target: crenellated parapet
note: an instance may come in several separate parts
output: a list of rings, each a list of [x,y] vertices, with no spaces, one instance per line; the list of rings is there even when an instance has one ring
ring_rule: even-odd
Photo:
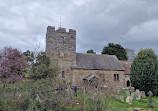
[[[66,32],[66,28],[62,28],[60,27],[56,30],[54,26],[48,26],[47,29],[47,35],[49,32],[49,34],[57,32],[58,33],[65,33],[72,34],[76,34],[76,30],[72,29],[69,29],[69,32]]]

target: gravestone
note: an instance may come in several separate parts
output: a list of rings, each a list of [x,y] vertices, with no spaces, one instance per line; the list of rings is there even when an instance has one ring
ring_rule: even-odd
[[[129,95],[126,99],[126,103],[129,103],[127,104],[132,105],[132,99],[134,99],[130,96]]]
[[[132,98],[135,99],[136,99],[136,93],[134,91],[131,95]]]
[[[146,97],[146,96],[144,91],[141,91],[141,96],[144,100]]]
[[[41,104],[42,102],[42,101],[39,96],[40,95],[36,94],[36,101],[40,102]]]
[[[138,88],[135,93],[136,93],[136,100],[140,100],[141,98],[141,94]]]
[[[132,93],[135,92],[135,88],[134,87],[130,87],[129,91]]]
[[[149,101],[148,106],[152,107],[153,109],[154,107],[154,105],[152,103],[152,98],[153,94],[150,90],[148,93],[149,97]]]
[[[125,92],[126,96],[126,97],[130,96],[130,92],[128,91]]]
[[[120,95],[120,101],[124,103],[124,97]]]

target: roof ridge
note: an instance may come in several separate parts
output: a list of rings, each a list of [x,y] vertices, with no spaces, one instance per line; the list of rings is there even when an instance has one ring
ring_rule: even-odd
[[[98,54],[86,53],[78,53],[78,52],[75,54],[79,54],[90,55],[103,56],[115,56],[117,55],[113,55],[103,54]]]

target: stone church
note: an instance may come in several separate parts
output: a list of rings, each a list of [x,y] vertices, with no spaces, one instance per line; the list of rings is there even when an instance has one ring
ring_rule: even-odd
[[[126,69],[129,69],[130,65],[130,64],[126,65],[126,62],[120,61],[118,59],[115,55],[107,55],[97,54],[77,53],[76,50],[76,30],[70,29],[67,33],[65,28],[59,28],[56,30],[54,26],[49,26],[47,27],[46,40],[46,53],[50,58],[52,63],[53,61],[57,62],[59,66],[59,77],[65,81],[66,82],[72,81],[72,86],[76,86],[79,87],[83,85],[87,85],[90,87],[97,88],[100,83],[103,87],[113,86],[111,87],[122,88],[128,86],[130,86],[130,82],[128,74],[126,74],[126,72],[130,73],[130,71],[126,71]]]

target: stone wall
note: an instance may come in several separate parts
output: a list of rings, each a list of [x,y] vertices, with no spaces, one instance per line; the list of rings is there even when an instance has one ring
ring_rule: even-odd
[[[125,87],[125,78],[124,71],[114,71],[98,70],[85,70],[73,69],[72,72],[73,76],[72,74],[72,80],[73,78],[72,84],[76,86],[79,86],[83,84],[83,78],[89,75],[90,74],[94,74],[98,75],[99,79],[104,81],[104,85],[109,86],[120,88]],[[115,81],[114,78],[114,74],[119,74],[119,81]],[[105,76],[102,76],[103,75]]]
[[[131,74],[125,74],[125,85],[127,88],[127,81],[130,81],[130,85],[131,87],[130,75]]]
[[[72,29],[69,29],[69,33],[68,31],[67,33],[65,28],[60,28],[56,30],[55,31],[55,27],[51,26],[48,26],[47,30],[46,39],[46,52],[47,56],[49,56],[51,60],[51,64],[56,63],[59,65],[59,77],[66,81],[70,81],[71,79],[71,70],[70,68],[71,66],[76,64],[76,31]],[[62,71],[66,72],[65,73],[65,78],[62,78]]]

